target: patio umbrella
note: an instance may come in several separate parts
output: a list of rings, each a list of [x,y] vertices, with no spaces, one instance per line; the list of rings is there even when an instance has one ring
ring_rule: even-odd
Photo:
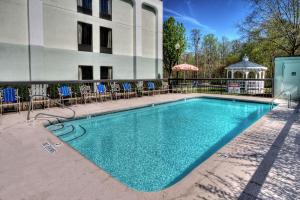
[[[172,71],[179,72],[181,71],[184,72],[184,81],[185,79],[185,73],[189,71],[194,72],[199,71],[198,67],[188,64],[181,64],[174,66],[172,69]]]

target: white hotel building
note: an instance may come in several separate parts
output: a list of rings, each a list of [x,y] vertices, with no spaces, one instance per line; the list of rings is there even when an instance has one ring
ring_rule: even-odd
[[[161,0],[0,0],[0,81],[21,81],[62,80],[137,79],[152,79],[162,77],[162,40],[163,4]]]

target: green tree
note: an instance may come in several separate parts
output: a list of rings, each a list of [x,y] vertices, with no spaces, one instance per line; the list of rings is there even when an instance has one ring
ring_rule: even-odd
[[[172,67],[178,63],[181,56],[184,51],[185,51],[186,47],[185,29],[182,23],[178,23],[173,17],[170,17],[164,22],[163,27],[163,55],[164,69],[167,74],[168,78],[170,78],[172,73]]]
[[[299,53],[300,43],[300,0],[249,0],[253,7],[253,11],[250,15],[246,17],[245,21],[239,26],[242,33],[247,37],[249,41],[255,41],[262,42],[267,41],[272,45],[279,49],[284,53],[291,56],[295,55]]]

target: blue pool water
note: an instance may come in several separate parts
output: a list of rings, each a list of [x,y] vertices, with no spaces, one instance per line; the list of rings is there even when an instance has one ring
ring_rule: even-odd
[[[158,191],[168,187],[180,180],[193,169],[219,149],[265,114],[270,110],[269,105],[265,104],[203,98],[197,98],[184,101],[176,102],[160,105],[99,116],[88,119],[83,119],[66,122],[63,125],[59,124],[50,126],[47,128],[79,152],[88,159],[124,184],[138,191]]]

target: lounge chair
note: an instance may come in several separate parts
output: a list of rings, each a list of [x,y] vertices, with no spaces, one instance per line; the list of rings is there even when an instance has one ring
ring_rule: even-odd
[[[76,105],[77,104],[77,100],[76,93],[73,97],[73,93],[71,87],[69,87],[65,85],[62,86],[58,88],[59,97],[59,101],[62,105],[64,101],[69,100],[67,101],[71,101],[75,100]]]
[[[151,92],[153,96],[155,92],[155,91],[159,91],[155,89],[155,84],[153,82],[149,81],[148,80],[146,90],[145,90],[141,93],[146,94],[148,94],[149,97]]]
[[[18,113],[21,109],[20,98],[18,95],[18,89],[13,88],[9,87],[8,87],[1,90],[0,91],[0,111],[1,115],[3,112],[3,108],[6,107],[13,105],[11,106],[16,106],[16,109]]]
[[[114,83],[110,85],[111,89],[111,91],[112,97],[116,99],[117,100],[123,96],[124,96],[124,93],[121,92],[121,88],[119,84],[114,82]]]
[[[169,92],[173,90],[171,89],[170,88],[170,87],[168,83],[169,82],[162,81],[162,84],[160,88],[160,95],[163,91],[163,93],[171,93]]]
[[[90,103],[92,99],[95,99],[97,102],[97,96],[96,94],[92,92],[91,87],[87,85],[83,85],[78,89],[80,89],[81,97],[81,99],[84,101],[85,105],[87,101],[90,101]]]
[[[110,98],[112,101],[112,93],[107,91],[106,87],[105,85],[100,83],[100,84],[97,85],[97,97],[98,95],[100,99],[102,102],[104,98],[105,99]]]
[[[33,111],[35,103],[36,104],[42,104],[44,109],[47,105],[48,109],[50,106],[50,99],[48,98],[47,89],[48,86],[45,84],[35,84],[37,85],[32,85],[31,88],[27,89],[29,90],[29,94],[31,98],[31,108]],[[37,95],[39,96],[34,96]]]
[[[126,82],[122,84],[123,86],[124,97],[126,98],[126,97],[130,98],[130,96],[135,95],[133,96],[137,97],[137,92],[135,91],[133,91],[131,84],[127,82]]]

